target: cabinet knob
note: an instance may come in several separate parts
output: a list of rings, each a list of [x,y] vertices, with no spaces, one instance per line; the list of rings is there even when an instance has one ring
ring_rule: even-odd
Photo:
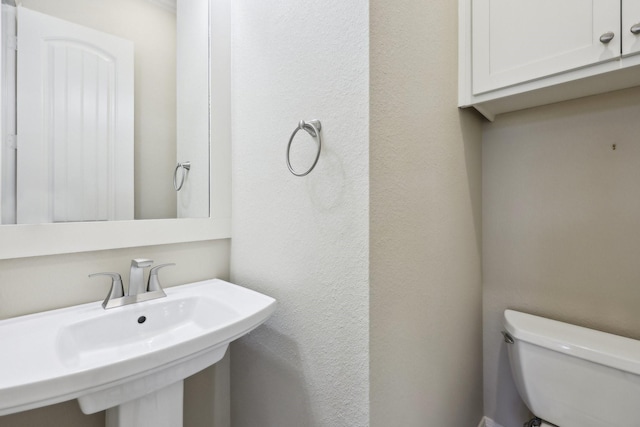
[[[630,28],[630,32],[636,35],[639,34],[640,34],[640,23],[637,23]]]
[[[601,43],[606,44],[608,44],[615,36],[614,32],[609,31],[601,35],[599,39]]]

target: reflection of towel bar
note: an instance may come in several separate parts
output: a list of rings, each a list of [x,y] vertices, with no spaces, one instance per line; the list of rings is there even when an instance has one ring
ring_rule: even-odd
[[[307,175],[313,170],[317,163],[321,152],[321,122],[318,120],[311,120],[306,122],[301,120],[291,136],[287,147],[286,160],[288,168],[293,175],[300,177]],[[299,173],[292,168],[290,161],[290,151],[292,142],[296,134],[300,129],[304,129],[308,133],[315,139],[317,140],[318,148],[316,156],[314,161],[310,168],[307,171]]]
[[[191,165],[190,160],[185,162],[178,162],[176,167],[174,171],[173,181],[174,187],[176,191],[180,191],[185,181],[187,174],[190,169]],[[178,186],[177,180],[178,170],[181,169],[182,171],[180,183]]]

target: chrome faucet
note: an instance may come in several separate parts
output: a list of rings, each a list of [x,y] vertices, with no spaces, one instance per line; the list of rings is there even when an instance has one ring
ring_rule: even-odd
[[[147,259],[133,259],[131,262],[128,292],[128,296],[132,296],[137,295],[143,293],[147,291],[145,284],[144,277],[144,268],[150,267],[153,263],[153,260]]]
[[[109,293],[102,304],[103,308],[107,309],[127,305],[134,303],[165,297],[166,295],[161,286],[158,277],[158,270],[164,267],[176,264],[163,264],[152,268],[147,282],[145,284],[144,275],[144,269],[151,266],[153,261],[149,259],[133,259],[131,263],[128,292],[125,296],[120,274],[116,273],[95,273],[88,276],[91,277],[101,275],[111,276],[112,280],[112,285]]]

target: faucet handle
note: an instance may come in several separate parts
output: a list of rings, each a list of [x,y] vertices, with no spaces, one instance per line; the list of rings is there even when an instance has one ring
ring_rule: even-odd
[[[149,267],[153,264],[153,260],[149,259],[137,258],[139,259],[132,259],[131,264],[132,267],[144,268]]]
[[[89,277],[102,276],[110,276],[112,280],[112,285],[110,290],[102,304],[103,308],[105,308],[110,300],[124,296],[124,290],[122,281],[121,277],[119,273],[109,272],[103,272],[99,273],[90,274]]]
[[[147,287],[147,292],[158,291],[163,291],[159,281],[158,276],[158,270],[165,267],[170,266],[175,266],[175,263],[166,263],[154,267],[150,270]]]

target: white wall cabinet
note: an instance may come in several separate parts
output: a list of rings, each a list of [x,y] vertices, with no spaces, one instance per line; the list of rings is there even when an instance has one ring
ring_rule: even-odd
[[[625,56],[640,53],[640,0],[624,0],[622,3],[622,12],[621,16],[622,20],[621,32],[622,42],[622,55]]]
[[[494,0],[459,0],[460,27],[460,76],[459,105],[475,107],[490,119],[499,113],[640,85],[640,69],[630,70],[640,64],[640,35],[630,31],[640,21],[640,0]]]

